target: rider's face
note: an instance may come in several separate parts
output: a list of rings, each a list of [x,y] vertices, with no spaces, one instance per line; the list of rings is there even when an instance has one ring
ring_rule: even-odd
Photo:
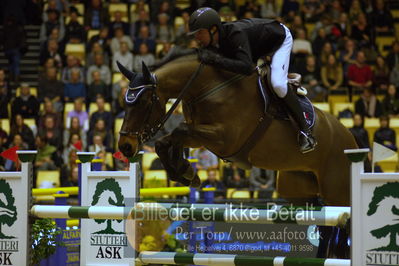
[[[205,47],[207,47],[210,43],[211,40],[209,32],[207,29],[200,29],[199,31],[195,33],[195,39],[199,42],[200,46]]]

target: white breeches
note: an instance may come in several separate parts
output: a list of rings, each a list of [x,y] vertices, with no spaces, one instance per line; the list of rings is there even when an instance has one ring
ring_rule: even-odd
[[[280,24],[285,28],[286,35],[285,39],[280,48],[274,53],[271,64],[271,83],[274,90],[278,97],[283,98],[287,93],[287,79],[291,52],[293,44],[293,39],[289,29],[284,25]]]

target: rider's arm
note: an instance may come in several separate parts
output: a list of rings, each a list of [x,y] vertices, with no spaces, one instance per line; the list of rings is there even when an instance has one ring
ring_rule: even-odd
[[[247,37],[242,33],[237,32],[227,37],[230,44],[228,48],[230,49],[229,54],[235,55],[232,58],[223,56],[223,55],[208,50],[200,52],[200,60],[205,63],[219,67],[232,72],[249,75],[253,73],[254,69],[251,56],[251,52]]]

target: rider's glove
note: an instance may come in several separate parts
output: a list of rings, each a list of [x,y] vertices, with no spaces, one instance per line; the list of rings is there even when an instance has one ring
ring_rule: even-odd
[[[199,49],[198,52],[198,59],[203,63],[212,65],[218,62],[218,60],[220,57],[220,55],[219,54],[214,52],[207,49]]]

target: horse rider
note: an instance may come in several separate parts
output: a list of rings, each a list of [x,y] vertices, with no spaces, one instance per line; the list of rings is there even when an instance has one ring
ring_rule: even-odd
[[[216,11],[208,7],[203,7],[194,11],[190,17],[189,23],[190,35],[194,35],[202,48],[199,53],[199,58],[203,63],[213,65],[232,72],[249,75],[253,74],[254,66],[258,59],[267,54],[274,53],[271,64],[271,82],[273,89],[279,98],[283,99],[284,103],[287,105],[300,129],[298,139],[301,153],[306,153],[312,151],[316,145],[316,141],[312,134],[311,130],[297,96],[293,89],[288,89],[287,77],[289,68],[290,54],[292,49],[293,41],[292,35],[287,27],[275,20],[265,19],[245,19],[233,22],[222,23],[220,17]]]

